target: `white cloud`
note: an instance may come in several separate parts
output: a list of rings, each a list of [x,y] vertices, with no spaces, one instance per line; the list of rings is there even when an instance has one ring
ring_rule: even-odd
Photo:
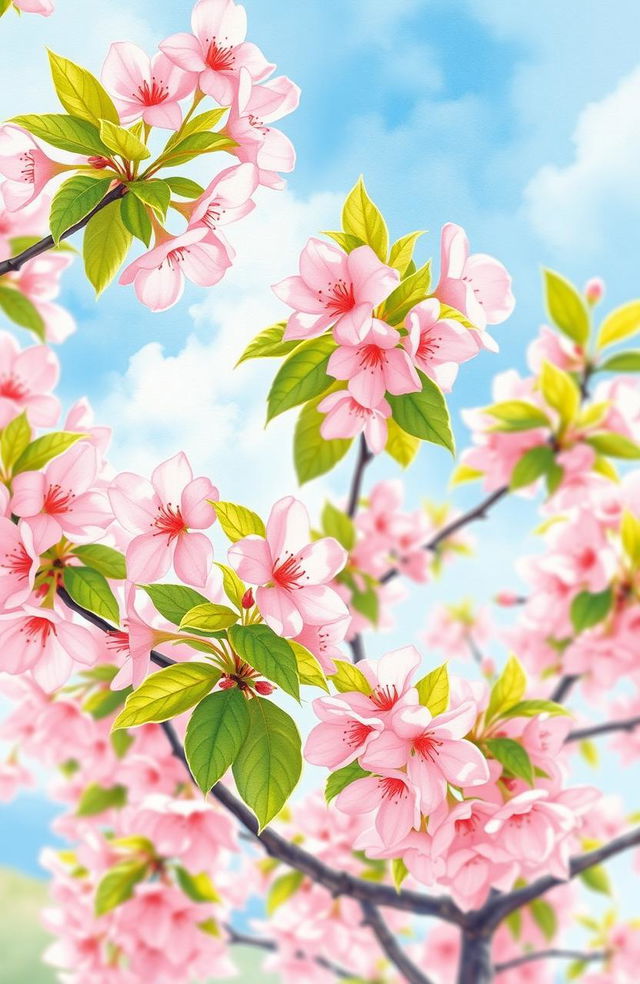
[[[590,103],[581,113],[573,136],[575,147],[574,159],[565,166],[549,164],[539,169],[525,190],[526,210],[535,230],[553,247],[571,249],[587,254],[594,253],[614,231],[619,220],[624,218],[621,228],[638,227],[631,219],[640,215],[640,67],[622,80],[615,90],[599,101]]]
[[[288,193],[265,193],[255,212],[229,232],[239,255],[226,280],[190,310],[194,322],[182,348],[175,355],[164,351],[161,345],[153,341],[131,356],[126,374],[113,378],[109,396],[97,409],[97,419],[108,420],[114,429],[114,446],[111,458],[115,466],[145,473],[181,448],[187,452],[197,473],[208,474],[219,486],[223,497],[264,507],[295,488],[291,442],[294,413],[277,419],[264,431],[265,400],[276,363],[271,360],[251,362],[232,368],[246,345],[260,329],[284,317],[286,311],[270,290],[270,284],[297,271],[298,252],[312,231],[334,226],[342,196],[322,193],[304,201]]]

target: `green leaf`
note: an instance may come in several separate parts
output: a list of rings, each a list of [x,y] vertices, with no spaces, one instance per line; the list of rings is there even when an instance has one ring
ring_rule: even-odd
[[[73,553],[82,561],[85,566],[90,567],[106,577],[118,580],[126,580],[126,563],[124,555],[114,548],[100,544],[90,544],[73,547]]]
[[[539,408],[533,404],[519,400],[511,400],[502,402],[486,407],[484,412],[494,417],[506,426],[498,428],[507,431],[524,431],[541,427],[549,427],[551,423],[548,416]]]
[[[367,679],[359,668],[353,664],[342,660],[334,660],[337,668],[337,672],[329,677],[337,691],[341,693],[348,692],[357,691],[368,695],[372,693],[372,688]]]
[[[122,221],[119,202],[112,202],[92,217],[86,227],[83,242],[83,254],[85,271],[90,282],[98,295],[108,286],[115,276],[127,255],[131,242],[131,234]]]
[[[553,495],[557,490],[561,484],[564,478],[564,470],[555,460],[549,467],[545,477],[549,496]]]
[[[181,197],[189,199],[194,199],[199,197],[203,194],[205,189],[198,183],[190,179],[179,176],[174,176],[163,179],[170,188],[173,193]]]
[[[492,757],[502,764],[505,770],[512,776],[524,779],[529,785],[533,786],[534,778],[533,767],[529,755],[523,746],[516,741],[508,738],[497,738],[493,739],[487,739],[485,743]]]
[[[371,773],[363,769],[356,760],[349,764],[331,773],[327,778],[325,785],[325,798],[328,804],[344,789],[353,782],[360,778],[364,778],[370,775]]]
[[[551,905],[543,899],[536,899],[531,902],[529,907],[533,919],[543,934],[547,941],[551,941],[556,934],[558,929],[556,912]]]
[[[640,458],[640,446],[633,441],[623,435],[613,432],[601,432],[603,433],[594,434],[586,438],[586,442],[600,454],[606,455],[612,457],[631,460]]]
[[[381,319],[394,326],[401,323],[412,308],[422,301],[426,299],[431,281],[431,266],[430,261],[406,277],[384,302]]]
[[[65,451],[79,440],[87,435],[68,432],[51,432],[36,439],[28,445],[20,455],[14,466],[14,475],[29,470],[35,471],[39,470],[51,460]]]
[[[634,566],[640,566],[640,521],[629,509],[624,509],[622,514],[620,526],[620,532],[623,548],[626,555]]]
[[[287,641],[278,636],[266,624],[247,625],[233,625],[228,632],[230,644],[235,652],[246,662],[273,683],[295,698],[299,700],[299,681],[296,657]]]
[[[289,645],[295,655],[298,671],[299,681],[301,685],[317,686],[324,689],[328,694],[329,690],[324,672],[317,659],[307,648],[293,640],[287,640]]]
[[[428,708],[433,717],[446,711],[449,705],[449,678],[447,665],[443,664],[423,677],[416,685],[420,704]]]
[[[233,543],[249,535],[257,535],[264,538],[266,534],[264,522],[256,513],[243,506],[228,502],[214,501],[213,505],[220,525],[224,533]]]
[[[333,381],[327,374],[327,367],[331,354],[337,346],[331,335],[324,335],[303,342],[290,354],[278,371],[271,387],[268,397],[267,422],[289,409],[323,394],[331,385]]]
[[[580,877],[583,883],[592,890],[607,895],[612,895],[611,883],[608,875],[605,869],[602,865],[595,865],[581,872]]]
[[[107,120],[100,120],[100,138],[110,151],[126,160],[139,161],[149,158],[151,155],[149,150],[144,143],[131,132],[123,127]]]
[[[436,384],[422,373],[418,372],[423,387],[420,392],[397,396],[388,395],[388,400],[391,405],[394,420],[406,432],[418,438],[444,447],[454,454],[455,446],[449,413],[445,398]]]
[[[45,328],[43,319],[33,303],[22,293],[18,289],[4,285],[0,285],[0,308],[10,320],[22,327],[26,328],[35,334],[39,341],[45,342]]]
[[[284,341],[283,337],[287,322],[279,322],[264,329],[251,341],[236,363],[236,367],[249,359],[262,358],[280,357],[288,354],[300,344],[300,340]]]
[[[598,766],[599,762],[599,755],[598,750],[594,742],[589,740],[580,741],[579,749],[582,756],[589,765],[594,768]]]
[[[530,449],[518,460],[512,472],[510,480],[510,490],[516,490],[528,486],[547,473],[555,461],[554,453],[550,445],[541,445]]]
[[[493,686],[486,712],[486,720],[488,724],[495,718],[501,716],[503,711],[522,701],[526,688],[527,680],[523,669],[516,656],[510,656],[502,673]]]
[[[173,624],[179,625],[186,613],[197,605],[208,603],[208,599],[193,588],[176,584],[152,584],[148,585],[140,585],[150,598],[157,611]]]
[[[582,976],[583,973],[589,968],[589,961],[579,959],[571,962],[567,967],[565,972],[566,974],[567,980],[574,980]]]
[[[588,341],[590,330],[590,316],[585,300],[575,287],[566,279],[552,270],[547,269],[543,271],[546,306],[550,317],[558,329],[579,345],[583,345]]]
[[[102,878],[97,887],[95,902],[95,912],[96,916],[104,915],[132,897],[135,886],[145,878],[148,872],[148,861],[128,860],[118,864],[110,869]]]
[[[233,775],[240,795],[244,801],[254,812],[262,829],[279,813],[297,784],[302,770],[301,742],[298,730],[290,716],[273,703],[260,697],[254,697],[247,704],[250,722],[249,733],[233,765]]]
[[[80,174],[70,178],[62,184],[52,200],[49,220],[51,232],[55,242],[59,242],[62,234],[90,213],[104,197],[108,191],[112,182],[111,178],[98,179],[85,175]]]
[[[0,437],[0,453],[5,472],[9,474],[16,462],[29,444],[31,436],[31,429],[25,410],[5,425]]]
[[[151,207],[161,221],[165,219],[171,196],[171,190],[168,184],[164,180],[155,179],[149,180],[132,182],[128,184],[129,191],[145,204]]]
[[[385,451],[399,464],[404,468],[408,467],[414,459],[420,447],[420,440],[412,435],[405,432],[391,416],[387,421],[388,433]]]
[[[174,868],[178,883],[183,892],[188,898],[197,903],[208,902],[221,902],[221,897],[214,887],[209,875],[205,872],[194,875],[188,872],[185,868],[180,865],[175,865]]]
[[[113,730],[141,725],[152,722],[158,723],[179,715],[188,710],[203,699],[212,689],[220,678],[220,671],[208,663],[185,662],[174,665],[150,674],[143,682],[128,698],[125,707],[115,720]]]
[[[120,204],[121,216],[123,222],[126,228],[134,237],[139,239],[148,247],[150,244],[153,230],[150,218],[144,205],[134,194],[126,194],[121,200]]]
[[[134,737],[125,730],[119,730],[119,731],[111,733],[110,738],[114,752],[119,759],[124,758],[134,741]]]
[[[161,156],[162,166],[182,164],[186,163],[205,153],[229,150],[236,146],[236,142],[222,133],[216,133],[198,132],[191,135],[172,146],[169,151],[164,151]]]
[[[127,801],[127,789],[122,784],[107,788],[94,783],[86,787],[81,796],[76,813],[80,817],[95,816],[109,809],[123,807]]]
[[[450,479],[450,486],[453,487],[463,483],[476,480],[483,477],[484,473],[480,471],[462,463],[455,468]]]
[[[69,152],[90,156],[109,157],[109,150],[100,138],[97,127],[91,123],[79,118],[62,114],[34,114],[14,117],[11,121],[52,146]]]
[[[216,567],[218,567],[222,573],[223,581],[223,589],[228,599],[235,605],[238,610],[242,610],[242,599],[246,590],[243,583],[233,569],[223,564],[216,563]]]
[[[343,231],[324,231],[323,234],[329,237],[341,247],[345,252],[349,253],[361,246],[366,245],[362,239],[354,235],[342,232]]]
[[[266,912],[269,917],[298,890],[304,879],[303,873],[295,870],[291,870],[280,876],[275,880],[269,890],[266,900]]]
[[[119,605],[108,583],[103,575],[96,570],[88,567],[68,567],[64,568],[64,587],[73,600],[79,605],[116,625],[120,622]]]
[[[621,372],[640,372],[640,350],[629,350],[610,357],[598,367],[598,371]]]
[[[101,689],[95,692],[83,703],[82,708],[84,712],[89,714],[96,720],[101,720],[109,716],[123,705],[125,701],[132,689],[131,687],[120,690]]]
[[[214,128],[228,110],[225,107],[206,111],[191,118],[187,123],[183,123],[181,128],[170,136],[165,147],[165,151],[173,148],[187,137],[195,133],[205,132]],[[197,197],[205,189],[201,189],[195,196],[188,195],[185,197]],[[178,178],[173,180],[187,181],[187,179]],[[190,184],[195,184],[195,182],[190,182]]]
[[[529,699],[518,702],[507,708],[497,716],[500,718],[533,717],[543,713],[549,714],[554,716],[563,715],[570,716],[570,713],[561,705],[549,700],[541,699]]]
[[[294,462],[299,483],[303,484],[331,470],[347,453],[352,443],[352,439],[339,439],[325,440],[320,433],[320,427],[325,417],[316,409],[323,396],[306,404],[303,408],[296,423],[294,438]]]
[[[119,115],[111,98],[99,81],[89,71],[65,58],[49,51],[50,68],[55,89],[61,104],[71,116],[94,123],[104,120],[119,124]]]
[[[327,501],[323,509],[321,518],[323,530],[326,535],[334,538],[348,551],[352,550],[356,542],[356,533],[355,526],[352,519],[344,512]]]
[[[214,633],[227,628],[237,622],[238,614],[226,606],[208,602],[196,606],[188,611],[180,622],[180,630],[196,630],[203,633]]]
[[[392,878],[396,891],[400,891],[403,883],[409,873],[407,866],[402,858],[396,858],[391,860],[391,872]]]
[[[635,300],[617,308],[605,318],[600,328],[597,341],[597,348],[600,349],[629,337],[640,331],[640,300]]]
[[[378,592],[374,584],[370,583],[363,589],[359,588],[354,582],[351,586],[352,592],[350,602],[352,607],[370,621],[373,625],[377,625],[379,617],[379,601]]]
[[[565,427],[575,419],[579,411],[581,399],[579,388],[571,376],[546,360],[543,364],[540,376],[540,386],[543,397],[547,404],[552,407],[558,412],[563,427]]]
[[[229,768],[245,742],[249,728],[248,702],[237,687],[207,695],[196,707],[187,726],[185,741],[185,752],[190,769],[198,786],[203,793],[207,794]]]
[[[420,230],[406,235],[397,240],[391,248],[389,256],[389,265],[397,270],[401,276],[405,276],[408,266],[412,262],[415,246],[417,241],[424,233]]]
[[[598,624],[606,618],[613,606],[614,598],[612,587],[609,587],[602,592],[594,593],[582,591],[573,599],[570,610],[571,619],[575,632],[579,633]]]
[[[389,237],[386,223],[380,211],[369,196],[363,179],[361,176],[344,203],[342,214],[342,221],[344,232],[357,237],[370,246],[382,261],[386,264],[389,245]]]

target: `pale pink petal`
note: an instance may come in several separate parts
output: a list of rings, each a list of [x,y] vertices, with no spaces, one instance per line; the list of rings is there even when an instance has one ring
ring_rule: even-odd
[[[151,483],[160,500],[164,504],[171,504],[177,507],[180,503],[183,490],[192,480],[193,476],[192,470],[186,455],[182,451],[178,453],[155,468],[151,476]]]
[[[213,546],[204,533],[182,533],[177,539],[173,561],[174,568],[179,578],[186,583],[200,586],[204,586],[211,571],[213,563]]]
[[[200,42],[193,35],[186,33],[177,33],[169,37],[159,44],[159,48],[179,67],[190,72],[199,72],[204,70],[206,66]]]
[[[295,555],[310,542],[310,523],[308,513],[303,503],[291,496],[287,496],[274,504],[270,513],[266,526],[266,536],[275,566],[283,562],[288,554]]]
[[[219,491],[206,477],[201,477],[187,483],[181,495],[181,512],[187,526],[193,529],[205,529],[211,526],[216,518],[214,509],[207,500],[219,500]]]
[[[290,593],[277,587],[259,587],[256,593],[256,603],[266,623],[277,634],[287,638],[293,638],[301,633],[303,626],[303,619],[293,602]]]
[[[260,585],[268,583],[272,579],[273,563],[272,555],[266,540],[255,535],[250,535],[233,544],[229,549],[228,554],[229,562],[243,581],[253,585]]]
[[[327,585],[318,585],[301,588],[293,594],[293,600],[305,623],[321,625],[339,620],[348,614],[348,609],[337,593]]]
[[[347,551],[334,538],[326,537],[315,541],[302,548],[297,555],[301,565],[304,569],[305,575],[305,585],[321,584],[330,580],[338,574],[346,564],[348,557]]]
[[[167,538],[149,533],[135,537],[131,542],[126,552],[127,572],[130,580],[137,583],[144,583],[156,581],[166,574],[172,559],[172,549],[167,543]]]

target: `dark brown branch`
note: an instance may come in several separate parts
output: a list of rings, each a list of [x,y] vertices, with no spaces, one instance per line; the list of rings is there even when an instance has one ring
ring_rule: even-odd
[[[499,973],[516,968],[524,964],[536,961],[551,959],[561,959],[574,960],[587,963],[604,960],[608,958],[610,954],[606,951],[581,951],[552,948],[546,950],[527,953],[498,964],[494,965],[494,972]]]
[[[357,511],[361,493],[364,474],[367,466],[374,456],[368,448],[365,438],[361,434],[359,445],[358,457],[352,481],[348,499],[347,514],[352,520]]]
[[[632,718],[623,720],[606,722],[601,724],[574,730],[568,734],[566,741],[571,742],[580,741],[604,734],[620,731],[625,731],[629,732],[640,726],[640,715]]]
[[[352,655],[352,660],[355,665],[367,657],[366,656],[361,635],[359,633],[348,643],[351,649]]]
[[[13,272],[18,272],[24,264],[45,252],[57,246],[52,236],[49,235],[39,241],[13,257],[0,261],[0,276]],[[83,218],[68,229],[62,234],[61,239],[66,239],[86,226],[91,218],[111,203],[121,199],[127,192],[125,185],[119,184],[111,189],[103,199]]]
[[[435,552],[442,542],[469,524],[478,520],[487,518],[489,510],[510,492],[508,486],[504,486],[495,491],[479,504],[445,526],[429,541],[423,545],[423,549]],[[398,575],[398,571],[394,568],[386,572],[380,579],[380,583],[386,583]]]
[[[278,947],[276,942],[266,938],[256,937],[246,934],[238,932],[228,925],[225,928],[229,944],[248,946],[264,950],[268,952],[278,952]],[[336,964],[321,956],[309,956],[301,950],[296,956],[309,959],[340,978],[353,980],[355,976],[352,972],[348,971]]]
[[[431,980],[410,960],[389,929],[377,908],[369,902],[362,902],[361,906],[364,914],[364,924],[370,927],[384,953],[390,961],[400,972],[409,984],[432,984]]]
[[[579,679],[579,675],[563,675],[550,696],[550,700],[556,703],[562,703]]]
[[[449,897],[432,897],[411,891],[396,891],[392,886],[370,882],[331,868],[299,846],[288,841],[269,827],[259,831],[255,815],[220,781],[211,789],[211,795],[234,816],[270,856],[301,872],[336,896],[344,895],[379,906],[394,908],[420,915],[433,915],[460,926],[464,921],[464,915]],[[189,771],[182,745],[172,725],[165,721],[162,725],[174,754]]]

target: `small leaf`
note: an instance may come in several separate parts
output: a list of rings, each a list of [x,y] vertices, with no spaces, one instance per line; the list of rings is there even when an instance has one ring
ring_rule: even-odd
[[[288,354],[300,345],[300,340],[285,341],[283,337],[287,322],[279,322],[264,329],[251,341],[238,360],[236,366],[250,359],[280,357]]]
[[[171,196],[171,191],[169,185],[163,180],[155,179],[153,180],[148,180],[132,182],[128,184],[129,191],[145,204],[152,208],[160,220],[165,219]]]
[[[45,342],[45,325],[42,317],[33,303],[17,289],[6,285],[0,285],[0,308],[9,319],[20,326],[30,330],[41,342]]]
[[[640,300],[635,300],[616,309],[605,318],[600,328],[596,346],[600,349],[635,335],[640,329]]]
[[[186,163],[205,153],[229,150],[236,146],[236,142],[222,133],[197,132],[192,134],[185,139],[181,140],[167,151],[166,148],[161,157],[163,166],[169,164],[174,165]]]
[[[602,865],[596,865],[587,869],[580,873],[580,877],[584,884],[592,890],[607,895],[612,895],[611,883],[608,874]]]
[[[342,216],[343,232],[356,236],[373,249],[383,263],[386,263],[389,245],[389,238],[386,223],[380,211],[369,196],[363,179],[361,176],[358,181],[347,197],[343,207]]]
[[[304,341],[289,355],[280,368],[272,384],[268,397],[267,422],[289,409],[323,394],[332,384],[333,380],[327,373],[328,360],[337,346],[330,334]]]
[[[82,708],[84,712],[89,714],[96,720],[101,720],[109,716],[123,705],[130,692],[132,692],[132,687],[121,690],[102,689],[95,692],[83,703]]]
[[[15,417],[3,428],[0,438],[0,453],[5,473],[10,474],[14,465],[29,444],[31,436],[31,428],[27,419],[26,410]]]
[[[62,234],[86,216],[104,197],[108,191],[112,182],[112,178],[96,179],[89,176],[80,174],[72,177],[63,183],[55,194],[51,204],[49,223],[52,235],[56,243],[60,241]]]
[[[612,587],[608,587],[604,591],[596,593],[582,591],[572,600],[570,611],[571,619],[575,632],[579,633],[596,625],[603,621],[612,609],[614,599]]]
[[[509,400],[486,407],[484,412],[494,417],[506,426],[500,428],[500,430],[511,431],[524,431],[541,427],[550,427],[549,417],[539,408],[533,404],[520,400]]]
[[[484,473],[463,463],[458,465],[452,474],[449,485],[453,487],[463,483],[476,480],[482,478]]]
[[[288,640],[288,643],[296,658],[300,685],[318,686],[328,692],[329,690],[323,670],[315,656],[305,647],[293,640]]]
[[[139,161],[149,158],[151,154],[146,145],[131,132],[125,128],[106,120],[101,120],[99,126],[100,138],[110,151],[126,160]]]
[[[131,234],[123,223],[118,202],[112,202],[92,217],[86,227],[83,242],[83,254],[85,271],[90,282],[98,295],[110,284],[125,259],[131,243]]]
[[[233,775],[240,795],[244,801],[254,812],[262,829],[279,813],[297,784],[302,770],[301,739],[296,726],[292,718],[272,702],[255,696],[247,704],[250,722],[249,732],[240,752],[233,764]]]
[[[236,573],[232,568],[220,563],[216,563],[216,565],[222,573],[223,581],[223,588],[227,597],[236,607],[239,611],[242,610],[242,600],[245,593],[245,586]]]
[[[235,652],[246,662],[269,680],[279,686],[286,692],[298,700],[299,696],[299,681],[296,657],[287,641],[278,636],[266,624],[248,625],[249,626],[233,625],[228,632],[230,644]]]
[[[621,434],[613,432],[601,432],[603,433],[594,434],[586,438],[586,442],[600,454],[623,459],[634,460],[640,458],[640,445]]]
[[[485,743],[492,757],[502,764],[505,770],[512,776],[524,779],[533,787],[534,779],[533,767],[529,755],[523,746],[513,739],[505,738],[496,738],[494,739],[487,739]]]
[[[304,879],[303,873],[295,870],[291,870],[280,876],[275,880],[269,890],[266,900],[266,912],[269,917],[296,892],[301,885]]]
[[[397,240],[391,248],[389,256],[389,265],[397,270],[401,276],[405,276],[408,267],[412,260],[415,247],[417,240],[424,234],[421,230],[406,235]]]
[[[525,693],[527,681],[523,668],[515,656],[510,656],[502,673],[492,688],[488,707],[485,713],[487,724],[500,715],[504,710],[513,706],[521,701]]]
[[[624,509],[621,518],[620,531],[621,539],[624,551],[634,567],[640,566],[640,521],[629,509]]]
[[[95,613],[113,624],[118,625],[120,621],[119,605],[105,577],[96,570],[88,567],[69,567],[64,568],[64,587],[73,600],[83,608]]]
[[[175,176],[163,179],[170,188],[173,193],[181,197],[189,199],[194,199],[199,197],[203,194],[205,189],[198,183],[190,179],[179,176]]]
[[[209,876],[206,872],[202,872],[196,875],[193,875],[180,865],[175,865],[174,870],[180,887],[186,896],[193,901],[197,903],[208,902],[220,902],[221,898],[213,885]]]
[[[51,460],[65,451],[79,440],[87,435],[68,432],[51,432],[36,439],[28,445],[20,455],[14,466],[14,475],[26,471],[38,471]]]
[[[565,715],[569,716],[569,712],[561,705],[549,700],[541,699],[530,699],[528,700],[520,701],[505,709],[496,717],[500,718],[533,717],[544,713],[554,716],[561,715]]]
[[[397,892],[400,890],[404,881],[409,874],[408,868],[402,858],[396,858],[391,860],[391,869],[392,879]]]
[[[551,270],[544,270],[543,275],[547,310],[554,324],[568,337],[579,345],[583,345],[588,341],[590,330],[590,317],[585,300],[573,285],[563,277]]]
[[[120,863],[110,869],[102,878],[97,887],[95,902],[95,912],[96,916],[104,915],[132,897],[135,886],[145,878],[148,872],[148,861],[129,860]]]
[[[355,249],[361,246],[366,245],[362,239],[354,235],[340,231],[324,231],[323,234],[329,237],[341,247],[345,252],[350,253]]]
[[[226,606],[208,602],[196,606],[188,611],[183,618],[179,626],[181,630],[196,630],[203,633],[214,633],[227,628],[237,622],[238,614]]]
[[[543,934],[547,941],[552,941],[558,930],[557,917],[555,911],[550,904],[543,899],[535,899],[530,904],[529,908],[534,921]]]
[[[61,56],[49,51],[50,68],[55,89],[61,103],[70,115],[96,124],[102,120],[110,121],[115,124],[119,124],[119,115],[111,98],[100,82],[86,69]]]
[[[394,460],[404,468],[408,467],[414,459],[420,447],[420,440],[412,435],[405,432],[391,416],[387,421],[388,435],[385,450]]]
[[[117,785],[107,788],[93,783],[86,787],[80,798],[76,815],[82,817],[95,816],[109,809],[123,807],[127,801],[127,788],[122,785]]]
[[[207,695],[196,707],[187,726],[185,741],[185,752],[190,769],[199,788],[206,794],[222,777],[233,762],[245,742],[249,728],[248,703],[237,687]]]
[[[443,664],[423,677],[416,685],[420,704],[426,707],[434,717],[446,711],[449,705],[449,678],[447,665]]]
[[[95,125],[82,119],[62,114],[42,114],[38,115],[25,115],[14,117],[11,121],[52,146],[69,152],[90,156],[109,157],[109,150],[100,138],[99,131]]]
[[[372,693],[372,688],[367,679],[358,667],[348,662],[341,660],[334,660],[337,668],[337,672],[329,677],[337,691],[341,693],[357,691],[368,695]]]
[[[208,599],[203,595],[194,589],[183,585],[173,584],[152,584],[150,585],[141,585],[142,589],[147,593],[157,611],[172,624],[179,625],[186,613],[197,605],[208,603]]]
[[[367,777],[371,773],[363,769],[356,760],[348,765],[333,772],[328,777],[325,784],[325,798],[328,804],[344,789],[353,782],[358,779]]]
[[[356,540],[356,532],[354,524],[351,518],[341,510],[334,506],[330,502],[326,502],[322,514],[322,522],[323,530],[326,536],[335,538],[348,552],[354,548]]]
[[[581,400],[580,393],[577,385],[571,376],[546,360],[543,364],[540,376],[540,386],[543,397],[547,404],[555,409],[559,415],[564,428],[573,421],[578,414]]]
[[[234,543],[248,535],[257,535],[264,538],[266,534],[264,522],[256,513],[243,506],[228,502],[213,501],[213,505],[220,525],[226,536]]]
[[[151,221],[144,205],[135,195],[129,193],[122,198],[120,203],[121,215],[122,220],[126,228],[134,237],[139,239],[148,247],[150,243],[153,231]]]
[[[629,350],[610,357],[598,367],[598,371],[621,372],[640,372],[640,350]]]
[[[547,445],[541,445],[530,449],[518,460],[511,474],[510,485],[510,490],[516,490],[530,485],[548,472],[555,462],[554,453],[551,447]]]
[[[381,318],[388,323],[395,326],[401,323],[412,308],[422,301],[426,299],[431,281],[431,266],[429,261],[421,267],[407,276],[389,296],[384,303]]]
[[[594,742],[589,740],[583,740],[579,746],[580,753],[589,765],[594,768],[598,766],[599,762],[599,754],[596,746]]]
[[[137,726],[153,722],[157,723],[168,720],[188,710],[203,699],[212,689],[220,678],[220,670],[207,663],[186,662],[176,664],[151,674],[143,682],[128,698],[125,707],[115,720],[113,730]]]
[[[339,439],[325,440],[320,433],[320,427],[325,417],[316,409],[323,396],[308,403],[303,407],[296,424],[294,436],[294,461],[298,480],[301,485],[327,472],[345,456],[352,444],[352,439]]]
[[[453,454],[455,447],[450,418],[445,398],[436,384],[422,373],[418,372],[422,386],[422,391],[401,396],[387,396],[392,407],[393,417],[396,422],[403,430],[417,438],[445,447]]]
[[[90,544],[73,547],[73,554],[80,559],[86,567],[90,567],[106,577],[118,580],[126,580],[126,561],[124,555],[114,548],[100,544]]]
[[[174,133],[170,136],[165,147],[165,151],[172,149],[187,137],[195,133],[200,133],[212,130],[227,112],[227,108],[219,108],[206,111],[191,118],[187,123],[183,123],[181,130]],[[189,179],[177,178],[167,179],[173,181],[185,182]],[[200,190],[196,195],[186,195],[186,197],[196,197],[204,191],[201,187]],[[190,185],[195,185],[195,182],[189,182]]]

